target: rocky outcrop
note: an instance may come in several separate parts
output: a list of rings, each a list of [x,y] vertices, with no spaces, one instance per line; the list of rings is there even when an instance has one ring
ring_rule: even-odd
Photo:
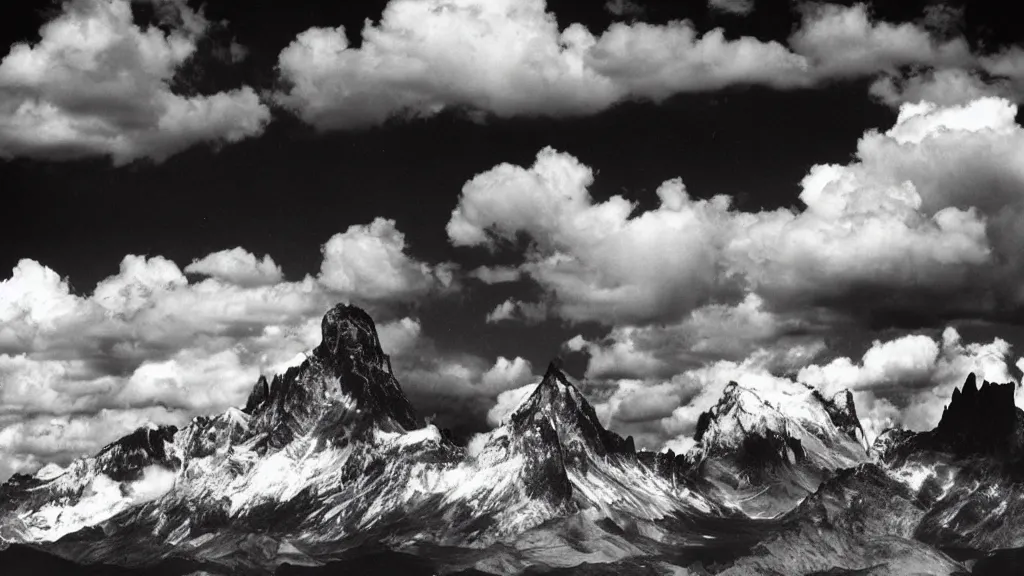
[[[845,395],[833,400],[802,384],[792,383],[789,388],[758,392],[732,382],[727,385],[717,404],[699,416],[694,437],[696,444],[687,456],[693,464],[691,475],[708,491],[752,516],[773,517],[790,510],[836,471],[868,461],[869,453],[851,398]]]
[[[263,405],[269,395],[269,385],[265,376],[261,375],[250,394],[243,410],[245,413],[250,415]]]
[[[997,384],[984,381],[979,388],[973,373],[968,376],[962,388],[954,390],[950,403],[945,407],[940,421],[932,434],[934,441],[943,448],[958,454],[991,454],[995,455],[1020,454],[1022,447],[1022,431],[1024,427],[1024,411],[1016,407],[1014,401],[1016,383]]]
[[[986,551],[1024,546],[1024,412],[1014,404],[1015,383],[999,384],[983,382],[979,388],[975,374],[970,374],[961,388],[955,389],[938,425],[930,431],[919,432],[897,429],[884,431],[874,442],[880,460],[892,476],[913,490],[917,499],[928,508],[914,533],[916,538],[937,546]]]

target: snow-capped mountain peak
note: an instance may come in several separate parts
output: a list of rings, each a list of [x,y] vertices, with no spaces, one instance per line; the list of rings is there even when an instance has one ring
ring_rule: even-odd
[[[729,495],[718,500],[708,496],[720,485],[694,478],[685,458],[636,450],[632,439],[604,429],[589,401],[554,363],[530,395],[489,435],[479,452],[467,453],[434,426],[420,427],[379,343],[374,323],[361,309],[338,305],[323,318],[323,340],[303,363],[272,379],[258,380],[244,407],[197,418],[180,430],[146,426],[95,455],[35,477],[19,477],[0,488],[0,540],[37,546],[79,562],[146,566],[163,558],[182,557],[232,570],[272,572],[283,562],[317,566],[367,545],[401,551],[440,546],[478,557],[485,551],[545,557],[548,535],[566,525],[570,535],[552,545],[561,553],[577,554],[583,544],[596,553],[621,557],[643,553],[640,546],[673,549],[712,537],[693,528],[740,516]],[[707,450],[700,465],[713,472],[716,459],[730,460],[732,439],[748,450],[751,438],[778,436],[794,453],[776,475],[785,486],[782,501],[801,490],[843,443],[860,447],[834,423],[829,411],[841,410],[803,390],[781,391],[779,398],[733,385],[707,418],[701,444],[720,446],[724,451]],[[546,543],[519,549],[517,543],[533,538]],[[810,409],[787,405],[788,400],[812,402]],[[508,572],[509,566],[494,564],[498,573]]]
[[[551,363],[542,380],[531,394],[524,399],[509,415],[506,420],[513,434],[519,434],[543,421],[548,426],[557,433],[565,448],[570,448],[581,442],[589,449],[602,456],[611,453],[635,453],[635,446],[631,436],[625,439],[606,430],[600,423],[594,409],[577,388],[571,383],[555,363]]]
[[[251,414],[253,430],[268,433],[271,446],[281,447],[294,439],[314,430],[322,437],[346,437],[363,434],[375,426],[398,432],[418,428],[415,412],[393,374],[389,358],[383,351],[372,319],[361,309],[348,305],[339,305],[327,312],[322,321],[322,341],[302,364],[288,369],[285,374],[276,376],[270,386],[263,377],[255,385],[244,412]]]
[[[695,464],[699,476],[721,494],[723,500],[732,502],[750,515],[773,516],[791,509],[833,472],[868,460],[869,451],[850,396],[843,394],[828,400],[814,389],[798,383],[780,384],[770,389],[751,389],[730,381],[715,406],[699,416],[695,436],[696,444],[686,457]]]

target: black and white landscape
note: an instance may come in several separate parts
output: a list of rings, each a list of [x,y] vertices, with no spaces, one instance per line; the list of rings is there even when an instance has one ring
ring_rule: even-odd
[[[0,574],[436,574],[881,575],[1024,574],[1024,117],[1024,36],[1006,3],[977,0],[844,1],[776,0],[369,0],[43,0],[7,3],[0,19],[0,271],[0,350]]]
[[[304,362],[272,380],[258,379],[246,404],[212,417],[198,417],[185,428],[145,426],[69,466],[12,477],[0,490],[0,532],[9,565],[30,569],[41,550],[75,562],[71,565],[50,564],[67,574],[75,565],[134,568],[139,573],[273,573],[285,564],[291,572],[388,573],[397,569],[419,573],[497,574],[574,569],[581,573],[648,574],[931,574],[1000,573],[1021,566],[1013,549],[1024,550],[1024,412],[1013,404],[1014,384],[977,383],[973,373],[954,395],[935,430],[918,433],[891,428],[868,447],[849,391],[829,399],[801,384],[768,393],[730,383],[715,407],[701,415],[693,449],[683,454],[637,450],[633,439],[603,428],[592,405],[553,362],[542,379],[475,448],[456,446],[447,430],[421,425],[392,370],[372,319],[360,308],[340,304],[324,315],[321,342]]]

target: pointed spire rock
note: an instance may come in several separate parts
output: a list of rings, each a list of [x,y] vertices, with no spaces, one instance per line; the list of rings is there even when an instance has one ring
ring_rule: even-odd
[[[265,376],[261,375],[250,394],[243,412],[251,415],[265,402],[269,395],[269,385]]]
[[[1024,431],[1019,429],[1024,421],[1024,414],[1014,404],[1015,383],[998,384],[985,381],[978,388],[976,375],[972,373],[967,378],[961,389],[954,389],[950,403],[944,410],[938,425],[932,433],[945,449],[958,453],[981,453],[1015,451],[1022,448],[1015,439]]]
[[[347,443],[356,428],[364,433],[372,429],[369,423],[394,431],[415,429],[419,427],[414,410],[391,371],[387,355],[382,350],[374,322],[364,310],[352,305],[338,304],[325,314],[321,323],[322,341],[301,365],[289,368],[284,375],[277,376],[264,397],[262,407],[254,411],[256,428],[272,432],[270,446],[277,448],[314,429],[325,437]],[[257,403],[265,388],[258,382],[252,396],[253,404]]]
[[[602,426],[593,407],[579,390],[567,378],[560,368],[561,361],[556,358],[549,365],[543,378],[536,388],[509,416],[513,429],[519,432],[533,428],[539,421],[555,429],[561,438],[573,438],[581,441],[597,453],[603,455],[611,453],[626,454],[635,454],[635,447],[633,441],[624,439]]]
[[[969,399],[974,397],[978,391],[975,373],[971,372],[967,378],[963,386],[963,390],[962,392],[965,398],[965,401]]]
[[[565,377],[562,371],[562,362],[561,358],[555,358],[550,361],[544,376],[544,380],[555,379],[564,379]]]

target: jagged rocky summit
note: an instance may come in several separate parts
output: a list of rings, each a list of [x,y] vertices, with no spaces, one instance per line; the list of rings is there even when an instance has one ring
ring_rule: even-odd
[[[199,417],[183,429],[150,427],[135,432],[89,457],[33,477],[19,476],[0,488],[0,538],[9,543],[29,544],[77,562],[142,566],[179,557],[230,570],[273,570],[281,564],[316,565],[346,557],[370,546],[421,553],[432,547],[457,547],[476,552],[449,560],[452,567],[480,565],[479,551],[498,546],[481,566],[497,574],[538,564],[530,550],[509,549],[502,543],[526,537],[552,540],[546,556],[561,548],[565,555],[542,560],[555,565],[631,557],[704,537],[678,530],[679,523],[735,514],[709,500],[678,473],[674,456],[637,452],[632,442],[602,428],[591,405],[553,364],[536,390],[492,433],[480,453],[471,457],[434,426],[422,426],[398,383],[369,316],[357,307],[339,305],[324,315],[321,343],[303,363],[268,381],[261,376],[244,406],[213,417]],[[629,537],[630,531],[660,535],[641,547]],[[580,531],[591,533],[592,550],[576,541]],[[569,522],[574,527],[564,533],[551,527]]]
[[[718,405],[701,418],[695,448],[685,455],[637,450],[633,441],[604,428],[589,402],[554,363],[537,386],[471,454],[432,425],[422,425],[396,379],[369,315],[356,307],[339,305],[324,315],[321,342],[300,366],[256,383],[243,408],[196,419],[183,428],[147,426],[64,468],[48,466],[33,476],[18,475],[0,488],[0,546],[12,545],[4,558],[24,559],[35,567],[46,563],[39,553],[63,558],[59,573],[68,574],[68,566],[97,565],[143,573],[157,566],[167,574],[267,574],[289,566],[287,573],[318,568],[353,573],[515,573],[580,569],[589,573],[800,574],[868,569],[891,575],[917,565],[934,574],[956,574],[964,566],[930,544],[952,540],[929,533],[929,519],[948,517],[949,495],[916,484],[910,465],[962,466],[969,443],[946,429],[961,429],[989,400],[1005,402],[1006,392],[986,386],[959,394],[934,434],[892,433],[880,453],[868,450],[849,392],[828,398],[804,386],[765,391],[729,385]],[[987,519],[958,541],[975,543],[980,554],[992,549],[1001,527]],[[969,457],[993,462],[1014,451],[975,449]],[[1014,438],[1001,423],[989,424],[992,438]],[[941,534],[964,535],[963,522]]]
[[[913,531],[916,538],[943,548],[980,551],[1024,547],[1024,411],[1015,405],[1016,384],[983,382],[979,388],[975,374],[970,374],[960,389],[955,389],[936,429],[922,432],[895,429],[884,432],[874,441],[880,462],[892,476],[911,489],[927,511]]]
[[[699,417],[695,437],[696,445],[688,455],[696,481],[719,500],[730,503],[752,517],[774,517],[789,511],[838,470],[855,466],[870,459],[871,454],[850,393],[845,391],[827,399],[818,391],[800,384],[763,391],[755,391],[730,382],[716,405]]]

